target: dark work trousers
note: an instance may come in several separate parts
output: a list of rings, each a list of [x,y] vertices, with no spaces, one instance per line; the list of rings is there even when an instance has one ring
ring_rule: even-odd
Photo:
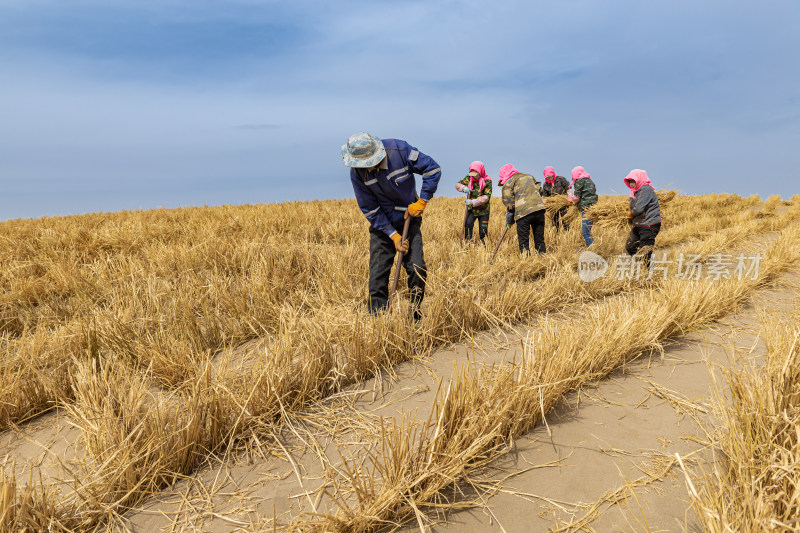
[[[369,294],[369,307],[371,313],[376,314],[387,306],[388,302],[390,271],[397,253],[393,240],[383,232],[370,227]],[[421,217],[413,217],[410,223],[407,238],[409,242],[409,252],[404,255],[402,264],[408,275],[408,286],[411,296],[415,319],[420,319],[419,308],[424,296],[426,273],[421,230]]]
[[[468,211],[465,223],[465,240],[467,241],[472,240],[475,220],[478,220],[479,224],[478,228],[480,241],[485,244],[485,238],[488,232],[489,213],[477,217],[470,211]]]
[[[537,253],[545,253],[546,251],[544,236],[545,224],[545,210],[541,209],[525,216],[516,221],[520,253],[525,253],[530,254],[530,247],[529,242],[531,230],[533,233],[534,247]]]
[[[555,212],[553,218],[553,224],[555,229],[557,233],[562,225],[565,231],[569,229],[567,223],[563,219],[566,215],[570,206],[565,206]]]
[[[632,228],[625,247],[628,254],[632,256],[644,247],[650,247],[646,253],[644,259],[645,263],[645,267],[649,270],[652,253],[656,238],[662,225],[658,223],[653,225],[645,227],[634,227]]]

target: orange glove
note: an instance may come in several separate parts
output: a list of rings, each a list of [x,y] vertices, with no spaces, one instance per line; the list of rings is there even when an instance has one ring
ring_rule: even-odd
[[[409,205],[405,214],[405,218],[408,218],[408,216],[412,216],[417,217],[421,215],[425,208],[427,203],[425,200],[419,199],[417,201]]]
[[[396,251],[404,254],[408,253],[409,247],[409,242],[410,241],[406,240],[401,243],[402,236],[398,233],[394,233],[391,237],[395,245]]]

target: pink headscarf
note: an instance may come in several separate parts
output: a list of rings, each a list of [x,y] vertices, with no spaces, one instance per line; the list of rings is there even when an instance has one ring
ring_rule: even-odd
[[[544,174],[545,180],[547,183],[554,184],[557,175],[553,167],[549,166],[544,169]]]
[[[571,189],[576,180],[581,179],[588,179],[592,176],[585,171],[584,167],[580,166],[575,166],[572,171],[572,182],[569,184]]]
[[[504,185],[507,180],[514,175],[520,172],[511,164],[507,164],[500,168],[498,182],[500,185]]]
[[[639,169],[634,169],[624,178],[624,182],[631,190],[630,197],[634,197],[635,193],[642,187],[645,185],[653,186],[647,175],[646,171]],[[634,185],[632,188],[628,183],[629,179],[630,180],[634,181]]]
[[[478,183],[478,191],[483,189],[487,181],[491,181],[491,177],[486,174],[485,168],[484,164],[480,161],[474,161],[469,167],[469,172],[476,171],[479,175],[477,178],[470,175],[469,189],[474,190],[474,183],[477,179]]]

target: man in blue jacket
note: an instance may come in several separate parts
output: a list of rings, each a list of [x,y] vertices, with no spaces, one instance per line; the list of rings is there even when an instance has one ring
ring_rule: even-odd
[[[395,254],[400,251],[404,252],[403,265],[408,275],[408,285],[412,300],[414,319],[418,321],[421,317],[419,308],[424,296],[426,272],[421,231],[421,214],[437,189],[441,174],[439,166],[433,159],[402,140],[394,139],[379,139],[367,133],[358,133],[351,136],[340,151],[345,165],[351,168],[350,175],[357,203],[370,224],[369,299],[369,309],[374,315],[387,306],[389,277]],[[401,234],[405,218],[412,217],[406,240],[401,242]],[[417,195],[416,182],[413,174],[419,174],[422,178],[421,193]]]

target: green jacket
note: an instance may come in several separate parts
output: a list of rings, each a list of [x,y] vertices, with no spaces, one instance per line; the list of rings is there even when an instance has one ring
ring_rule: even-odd
[[[569,188],[569,182],[562,176],[557,176],[555,179],[553,184],[548,183],[546,180],[542,187],[542,197],[548,197],[562,195],[566,195]]]
[[[584,211],[594,205],[598,202],[598,198],[595,185],[591,178],[585,178],[581,179],[575,180],[573,187],[574,195],[578,197],[579,199],[577,206],[580,211]]]
[[[474,200],[485,195],[490,199],[492,194],[492,183],[490,179],[486,179],[483,189],[478,190],[477,181],[475,183],[475,188],[469,192],[468,198]],[[470,211],[474,216],[479,217],[490,213],[490,201],[487,200],[484,204],[469,208]],[[459,183],[465,186],[469,188],[470,176],[468,175],[457,183]]]
[[[517,173],[510,177],[503,186],[502,193],[502,200],[504,205],[513,208],[514,216],[515,221],[534,212],[545,209],[545,205],[540,193],[540,183],[533,176],[521,173]]]

